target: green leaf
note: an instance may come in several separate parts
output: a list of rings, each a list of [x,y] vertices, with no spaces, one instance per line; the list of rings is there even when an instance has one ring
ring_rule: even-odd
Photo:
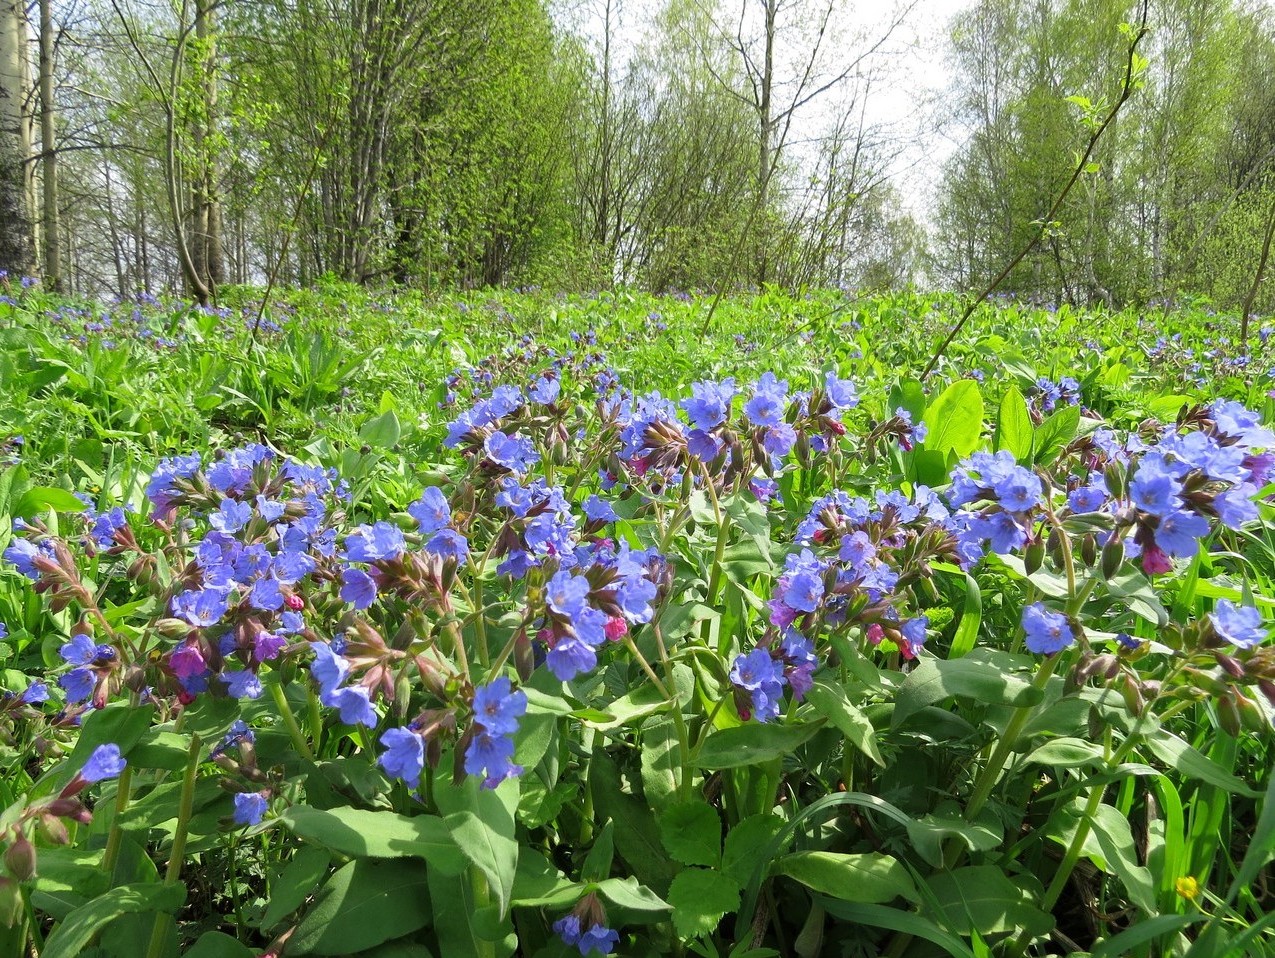
[[[983,815],[976,823],[967,822],[958,809],[948,803],[949,808],[936,811],[908,824],[907,829],[909,838],[917,852],[929,863],[937,867],[943,863],[943,844],[947,838],[959,838],[970,850],[987,851],[996,847],[1003,841],[1003,831],[992,815]]]
[[[701,768],[718,769],[739,767],[768,761],[788,755],[815,734],[823,722],[789,725],[753,723],[717,731],[707,738],[695,759],[695,765]]]
[[[969,935],[975,931],[984,936],[1005,933],[1026,931],[1036,937],[1047,933],[1055,926],[1053,917],[1037,908],[1031,894],[997,867],[987,865],[959,868],[949,872],[939,872],[929,878],[928,883],[933,899],[927,910],[938,908],[941,914],[931,914],[940,924],[962,935]]]
[[[905,679],[897,694],[891,726],[896,728],[921,709],[952,696],[969,697],[983,704],[1020,707],[1035,705],[1043,699],[1043,691],[1022,678],[994,667],[982,658],[972,654],[952,661],[926,657]]]
[[[464,860],[443,819],[430,815],[405,816],[386,811],[370,811],[346,807],[322,810],[303,805],[295,805],[285,811],[280,818],[298,836],[318,843],[335,852],[353,857],[387,858],[410,857],[427,858],[431,865],[458,875],[463,868]]]
[[[712,933],[725,915],[737,909],[739,904],[739,885],[721,872],[691,867],[679,873],[670,886],[668,901],[673,909],[673,921],[678,934],[684,938],[693,938]]]
[[[597,834],[581,868],[581,878],[585,881],[598,881],[610,874],[614,855],[614,823],[608,821],[601,831]]]
[[[763,863],[767,847],[784,826],[783,820],[771,812],[748,817],[729,830],[724,844],[722,871],[742,886],[747,884]]]
[[[40,792],[47,787],[61,787],[80,769],[99,745],[113,743],[119,746],[122,755],[127,757],[132,749],[149,730],[155,707],[147,703],[136,707],[120,702],[110,704],[106,708],[92,711],[85,717],[80,734],[70,755],[64,764],[39,784]]]
[[[721,859],[721,821],[716,810],[700,799],[670,805],[659,818],[661,839],[670,856],[683,864],[717,866]]]
[[[323,887],[313,908],[305,915],[288,944],[288,954],[343,956],[371,948],[391,939],[401,937],[427,925],[431,917],[426,863],[413,859],[355,859],[339,869]]]
[[[583,894],[582,886],[568,879],[540,852],[523,846],[520,850],[514,882],[511,903],[512,907],[533,907],[560,908],[572,906]]]
[[[922,420],[925,413],[926,401],[924,391],[920,382],[914,379],[906,378],[899,381],[891,387],[887,400],[887,408],[885,412],[887,418],[893,415],[897,409],[902,408],[907,410],[910,414],[914,423]]]
[[[75,909],[52,932],[41,951],[42,958],[75,958],[86,948],[95,935],[121,914],[152,912],[170,913],[177,910],[186,900],[186,889],[182,884],[126,884],[113,889]]]
[[[306,900],[322,882],[331,860],[327,849],[307,845],[299,848],[288,863],[269,885],[270,897],[259,927],[263,930],[269,931],[302,906]]]
[[[254,958],[256,952],[229,935],[215,931],[204,932],[189,950],[184,953],[184,958]]]
[[[641,773],[643,794],[649,806],[658,813],[676,798],[681,769],[680,758],[680,745],[675,723],[666,716],[645,722],[642,727],[641,752]]]
[[[993,447],[995,451],[1006,450],[1011,452],[1020,463],[1030,463],[1033,447],[1034,429],[1026,401],[1017,386],[1011,384],[1006,390],[1001,401],[993,442]]]
[[[361,441],[371,446],[383,449],[391,449],[398,444],[402,430],[396,413],[391,409],[369,420],[360,428],[359,437]]]
[[[772,874],[789,876],[816,891],[846,900],[869,903],[885,903],[899,897],[916,902],[920,896],[906,867],[894,857],[877,853],[847,854],[822,851],[803,851],[785,855],[772,865]]]
[[[1075,438],[1080,424],[1080,407],[1068,405],[1059,409],[1041,423],[1036,432],[1034,462],[1038,465],[1048,465],[1065,446]]]
[[[675,869],[662,845],[656,820],[645,803],[623,790],[618,767],[605,751],[596,748],[590,761],[589,780],[595,803],[595,813],[599,819],[611,819],[615,824],[615,849],[631,873],[644,884],[661,894],[668,888]]]
[[[845,736],[846,740],[868,756],[877,764],[884,767],[885,763],[877,746],[874,727],[865,715],[851,703],[843,688],[821,678],[807,693],[806,698],[818,713],[825,717]]]
[[[16,518],[30,519],[50,509],[59,512],[80,513],[85,510],[85,504],[70,492],[60,488],[38,486],[27,489],[12,506],[11,515]]]
[[[1026,757],[1025,761],[1033,763],[1063,768],[1072,768],[1087,765],[1101,766],[1105,764],[1105,755],[1102,747],[1093,742],[1075,738],[1064,737],[1052,740],[1037,748]]]
[[[441,810],[456,808],[444,820],[451,837],[467,859],[483,873],[496,900],[501,919],[508,913],[518,861],[519,847],[515,837],[515,813],[519,792],[517,779],[508,780],[495,789],[481,788],[478,779],[470,775],[462,785],[451,791],[436,787],[435,795]]]
[[[661,913],[670,910],[671,906],[648,888],[638,883],[635,878],[609,878],[597,884],[597,892],[614,905],[632,912],[645,913]]]
[[[942,453],[953,451],[959,456],[967,456],[977,448],[980,442],[985,411],[981,393],[977,384],[970,379],[962,379],[952,384],[940,394],[926,410],[924,418],[928,431],[925,441],[925,449]]]
[[[1157,758],[1180,775],[1204,781],[1232,793],[1254,798],[1260,797],[1261,793],[1251,788],[1239,778],[1228,772],[1220,765],[1166,730],[1162,729],[1145,737],[1145,744]]]
[[[974,952],[962,941],[930,920],[914,913],[878,905],[821,899],[822,904],[829,915],[847,922],[875,927],[884,928],[929,941],[940,946],[953,958],[976,958]]]

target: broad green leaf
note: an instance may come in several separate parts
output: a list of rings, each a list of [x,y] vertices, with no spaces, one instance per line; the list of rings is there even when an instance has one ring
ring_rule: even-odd
[[[661,839],[670,856],[681,863],[689,865],[702,865],[714,867],[720,864],[721,854],[721,820],[716,810],[701,800],[691,800],[669,806],[659,817]]]
[[[820,679],[809,690],[806,697],[814,709],[830,721],[845,737],[848,741],[883,768],[885,763],[877,746],[874,727],[863,712],[850,702],[843,688],[825,679]]]
[[[70,492],[59,487],[30,487],[12,504],[11,515],[16,518],[30,519],[50,509],[59,512],[79,513],[85,511],[85,504]]]
[[[347,956],[413,932],[431,922],[431,912],[426,863],[413,858],[383,860],[358,858],[338,869],[323,887],[313,907],[305,915],[288,944],[288,953],[299,955]]]
[[[327,872],[331,859],[327,850],[316,846],[304,845],[298,849],[291,859],[270,884],[270,897],[259,927],[267,932],[301,907],[322,881]]]
[[[1179,775],[1204,781],[1232,793],[1254,798],[1260,797],[1261,793],[1251,788],[1239,778],[1228,772],[1220,765],[1166,730],[1161,729],[1145,737],[1145,744],[1156,757]]]
[[[924,419],[928,432],[925,439],[925,449],[941,453],[954,452],[959,456],[967,456],[977,448],[980,442],[985,412],[982,397],[977,383],[967,378],[953,383],[930,404],[925,413]]]
[[[823,722],[788,725],[753,723],[717,731],[707,737],[694,763],[700,768],[719,769],[750,765],[772,760],[789,754],[815,734]]]
[[[1105,756],[1102,747],[1093,742],[1081,739],[1064,737],[1055,739],[1044,744],[1031,752],[1024,761],[1063,768],[1070,768],[1088,765],[1101,766],[1105,764]]]
[[[972,655],[953,660],[926,658],[906,677],[898,692],[891,727],[898,727],[917,711],[951,696],[969,697],[985,705],[1008,705],[1016,707],[1035,705],[1043,699],[1043,692],[1023,678],[996,668],[987,662]]]
[[[597,891],[613,905],[631,912],[642,913],[661,913],[670,910],[671,906],[648,888],[639,884],[635,878],[609,878],[597,884]]]
[[[512,907],[533,907],[560,908],[572,906],[583,894],[583,887],[568,879],[540,851],[524,847],[519,850],[519,858],[515,875],[511,903]]]
[[[1034,429],[1026,401],[1017,386],[1011,384],[1005,391],[1000,404],[998,418],[993,441],[993,448],[998,451],[1008,449],[1020,463],[1029,463],[1032,457]]]
[[[657,822],[648,806],[622,788],[619,771],[612,759],[602,749],[595,749],[590,765],[589,781],[593,792],[596,816],[600,819],[611,819],[615,825],[615,846],[617,854],[627,864],[627,871],[659,895],[667,890],[675,870],[661,842]]]
[[[933,901],[924,909],[942,925],[962,935],[969,935],[975,931],[984,936],[1025,930],[1034,935],[1047,934],[1055,926],[1053,917],[1038,908],[1032,895],[1020,882],[1013,881],[997,866],[983,865],[959,868],[949,872],[938,872],[927,879]],[[931,908],[941,909],[940,914],[933,915]]]
[[[722,862],[722,871],[742,886],[748,883],[764,862],[767,846],[784,827],[784,822],[776,815],[768,813],[746,818],[729,830],[725,839]]]
[[[175,911],[186,901],[185,885],[152,883],[125,885],[112,889],[72,911],[49,935],[41,952],[42,958],[76,958],[88,945],[95,935],[121,914],[156,912],[166,913]]]
[[[669,889],[668,902],[673,907],[673,921],[679,935],[686,939],[712,933],[723,917],[739,907],[739,887],[732,879],[717,871],[698,868],[687,868],[675,877]]]
[[[1035,433],[1035,448],[1032,460],[1038,465],[1047,465],[1054,460],[1062,449],[1075,438],[1080,424],[1080,407],[1067,405],[1057,410],[1040,424]]]
[[[643,724],[641,732],[641,773],[643,794],[650,808],[658,813],[676,798],[680,775],[682,771],[680,761],[680,745],[675,723],[667,717],[651,719]]]
[[[203,933],[193,946],[184,953],[184,958],[253,958],[258,953],[227,934],[215,931]]]
[[[430,815],[406,816],[387,811],[370,811],[346,807],[322,810],[303,805],[295,805],[285,811],[281,817],[286,825],[298,836],[318,843],[335,852],[354,857],[387,858],[408,857],[427,858],[430,865],[458,875],[463,867],[463,858],[443,819]]]
[[[359,437],[365,444],[382,449],[391,449],[398,444],[402,430],[396,413],[391,409],[368,421],[360,428]]]
[[[907,825],[908,836],[917,852],[928,862],[937,867],[943,863],[943,844],[950,838],[959,839],[968,849],[976,851],[988,851],[1000,845],[1003,840],[1003,829],[994,817],[985,814],[973,823],[966,821],[959,809],[949,804],[949,808],[930,813]]]
[[[899,896],[914,902],[918,900],[917,890],[906,867],[894,857],[877,853],[849,854],[821,851],[803,851],[785,855],[772,865],[772,874],[789,876],[816,891],[846,900],[869,903],[886,903]]]
[[[932,921],[913,912],[908,912],[880,905],[825,899],[820,900],[828,914],[850,923],[888,929],[931,942],[940,946],[953,958],[978,958],[972,950],[960,939]]]
[[[906,378],[900,380],[891,387],[887,400],[886,417],[892,416],[900,407],[907,410],[911,416],[914,423],[922,420],[925,414],[926,401],[924,391],[921,383],[914,379]]]

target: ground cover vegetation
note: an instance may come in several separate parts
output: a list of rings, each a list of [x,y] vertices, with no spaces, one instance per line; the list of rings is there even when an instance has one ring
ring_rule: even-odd
[[[427,299],[340,285],[211,308],[155,299],[81,304],[11,281],[0,309],[3,686],[3,938],[7,953],[53,955],[949,954],[1262,955],[1271,951],[1268,880],[1275,825],[1270,749],[1275,541],[1270,530],[1272,329],[1257,322],[1244,349],[1236,317],[1203,309],[1049,310],[1004,299],[982,306],[924,383],[916,376],[964,303],[960,297],[765,294],[724,299],[701,336],[711,297],[487,292]]]
[[[1275,37],[1268,9],[1231,0],[980,0],[950,23],[954,78],[942,108],[967,141],[944,165],[926,230],[906,210],[894,172],[908,132],[868,118],[914,6],[853,32],[833,2],[659,3],[636,44],[631,6],[476,2],[49,4],[0,3],[0,808],[0,954],[30,956],[789,956],[1263,956],[1272,953],[1275,534],[1275,333],[1270,286]],[[921,295],[916,282],[978,291]]]

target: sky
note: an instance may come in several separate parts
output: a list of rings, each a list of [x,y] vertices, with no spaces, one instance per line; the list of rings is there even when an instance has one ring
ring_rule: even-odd
[[[834,0],[838,43],[829,62],[835,64],[840,56],[852,59],[857,51],[883,36],[889,23],[902,11],[902,23],[864,65],[875,74],[863,102],[866,122],[883,126],[898,151],[889,170],[904,204],[918,219],[934,208],[933,198],[943,163],[960,147],[963,136],[943,106],[943,94],[952,82],[947,39],[953,15],[971,6],[975,0]],[[621,57],[636,47],[649,32],[650,19],[666,0],[611,0],[619,16]],[[606,0],[558,0],[557,17],[568,28],[600,40]],[[844,108],[844,100],[828,94],[799,115],[789,136],[790,150],[800,152],[802,140],[818,133],[836,111]],[[741,5],[756,10],[758,0],[697,0],[721,11],[738,11]],[[821,9],[826,0],[791,0],[788,6]]]

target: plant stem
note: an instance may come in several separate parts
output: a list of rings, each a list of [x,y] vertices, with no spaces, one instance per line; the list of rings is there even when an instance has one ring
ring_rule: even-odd
[[[193,810],[195,784],[200,763],[201,740],[199,734],[192,734],[181,792],[178,818],[165,874],[164,884],[171,885],[178,883],[182,867],[189,823]],[[162,955],[166,929],[165,914],[157,914],[146,958],[158,958]]]
[[[281,685],[279,682],[267,683],[272,697],[297,751],[307,760],[312,762],[316,759],[314,753],[303,735]]]
[[[122,843],[122,829],[120,825],[120,818],[129,805],[133,765],[126,765],[118,780],[115,807],[104,853],[102,867],[104,872],[110,877],[113,873]]]

